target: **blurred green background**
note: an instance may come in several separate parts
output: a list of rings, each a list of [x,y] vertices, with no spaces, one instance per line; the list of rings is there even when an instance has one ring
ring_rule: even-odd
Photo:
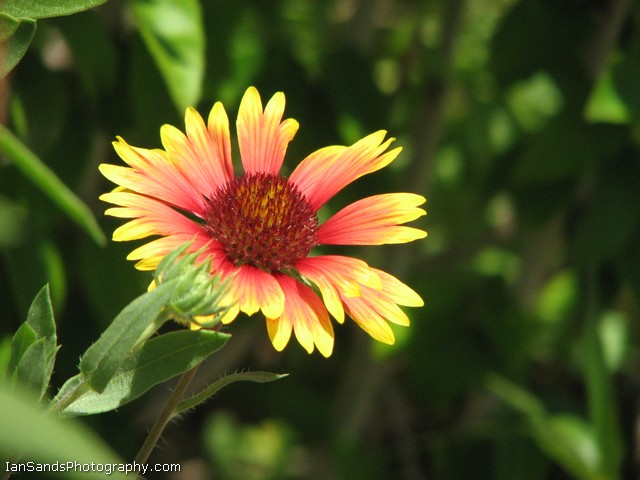
[[[330,359],[307,354],[293,341],[282,354],[271,348],[262,317],[240,317],[226,329],[234,338],[199,370],[195,389],[228,372],[246,369],[291,373],[286,379],[264,385],[236,384],[167,429],[151,462],[181,462],[183,473],[149,478],[245,480],[288,479],[446,479],[632,479],[640,475],[638,429],[640,378],[638,308],[640,277],[640,4],[627,0],[326,0],[111,0],[101,6],[73,15],[40,19],[25,57],[1,84],[1,121],[93,212],[107,237],[122,221],[103,217],[98,195],[113,188],[96,170],[99,163],[120,163],[109,143],[118,134],[136,146],[160,147],[159,128],[165,122],[182,128],[184,107],[193,103],[205,117],[215,101],[222,99],[233,123],[241,95],[254,84],[265,101],[278,90],[287,94],[286,116],[296,118],[302,127],[289,148],[284,169],[289,172],[307,154],[328,144],[350,144],[374,130],[386,129],[405,150],[389,168],[359,180],[331,201],[325,216],[363,195],[406,190],[426,195],[429,215],[417,223],[430,237],[410,245],[325,250],[357,256],[396,275],[419,292],[427,305],[409,311],[412,327],[398,330],[395,347],[375,344],[351,322],[336,328],[336,347]],[[4,154],[0,158],[0,346],[5,362],[9,339],[25,317],[30,302],[43,284],[50,281],[61,343],[51,393],[77,371],[78,358],[123,307],[146,289],[151,277],[124,259],[134,245],[103,242],[89,212],[66,207],[56,183]],[[165,384],[116,412],[82,419],[125,459],[133,458],[170,388]]]

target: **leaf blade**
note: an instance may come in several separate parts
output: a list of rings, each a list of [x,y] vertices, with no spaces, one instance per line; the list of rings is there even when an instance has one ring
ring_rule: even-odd
[[[28,18],[24,18],[18,19],[0,12],[0,30],[2,38],[0,61],[0,79],[4,78],[20,61],[26,52],[33,38],[36,28],[36,24],[35,20]]]
[[[40,18],[45,18],[68,15],[92,8],[100,5],[106,3],[106,0],[40,0],[36,1],[20,0],[4,0],[0,8],[0,12],[17,17]]]
[[[229,335],[207,330],[183,330],[165,334],[148,340],[129,357],[101,394],[91,391],[87,392],[61,413],[65,416],[88,415],[110,411],[138,398],[154,386],[168,380],[193,368],[227,343]],[[78,381],[72,379],[61,389],[60,396],[67,390],[73,388]]]
[[[175,289],[178,279],[159,286],[155,289],[140,296],[124,308],[116,317],[110,326],[103,332],[101,336],[84,354],[80,363],[80,370],[89,385],[98,392],[102,392],[136,345],[149,336],[166,320],[163,310],[169,301]]]
[[[175,410],[174,415],[177,415],[187,410],[189,410],[206,401],[214,395],[220,390],[226,386],[239,381],[248,381],[258,383],[265,383],[277,380],[288,376],[288,374],[278,374],[270,372],[258,371],[253,372],[239,372],[232,374],[226,375],[222,377],[201,392],[180,402]]]

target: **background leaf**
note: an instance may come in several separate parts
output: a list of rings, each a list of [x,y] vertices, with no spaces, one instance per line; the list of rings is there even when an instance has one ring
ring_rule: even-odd
[[[68,420],[64,422],[46,415],[36,407],[36,401],[30,396],[20,390],[10,390],[0,384],[0,403],[3,407],[0,411],[0,450],[6,458],[18,452],[22,452],[25,459],[46,463],[55,463],[77,462],[82,464],[101,463],[122,463],[105,443],[86,427]],[[70,478],[87,478],[87,473],[78,471],[64,474]],[[128,479],[124,474],[116,472],[110,478]],[[92,476],[99,477],[95,472]]]
[[[181,114],[189,105],[195,105],[200,99],[202,82],[204,71],[204,52],[205,44],[200,3],[196,0],[132,0],[131,5],[139,30],[144,41],[166,83],[173,102]]]
[[[70,218],[87,231],[98,244],[104,244],[106,239],[94,216],[88,208],[48,167],[5,127],[0,124],[0,147],[12,160],[15,166],[53,200]]]

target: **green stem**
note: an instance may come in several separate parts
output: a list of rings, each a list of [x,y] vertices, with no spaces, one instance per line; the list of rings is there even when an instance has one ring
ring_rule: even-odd
[[[89,385],[82,379],[81,382],[77,385],[65,396],[61,398],[53,404],[51,404],[47,410],[47,414],[56,414],[62,411],[77,400],[77,399],[90,389]]]
[[[623,449],[619,424],[612,374],[607,367],[599,332],[599,323],[601,311],[599,303],[600,293],[596,273],[591,270],[584,273],[584,279],[586,296],[585,307],[586,326],[585,333],[585,342],[587,354],[584,367],[589,409],[589,416],[595,431],[597,441],[602,457],[601,471],[611,478],[618,478]]]
[[[136,457],[134,462],[145,464],[169,421],[173,418],[177,406],[182,399],[189,385],[195,376],[199,365],[184,374],[168,399]]]

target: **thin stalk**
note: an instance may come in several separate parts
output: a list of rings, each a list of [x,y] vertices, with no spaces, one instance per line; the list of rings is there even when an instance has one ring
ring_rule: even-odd
[[[199,365],[198,365],[184,374],[168,399],[138,453],[134,461],[141,464],[146,462],[163,432],[166,426],[173,417],[177,406],[181,401],[189,385],[195,376]]]

